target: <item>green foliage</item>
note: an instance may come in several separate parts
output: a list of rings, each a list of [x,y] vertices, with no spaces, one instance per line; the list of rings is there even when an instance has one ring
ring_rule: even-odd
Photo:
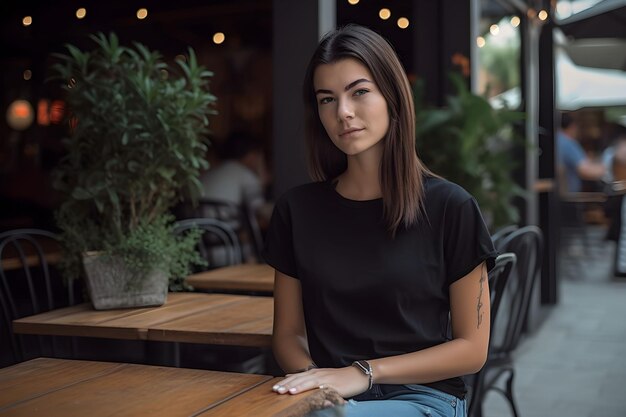
[[[511,200],[516,196],[523,195],[523,190],[512,180],[511,173],[515,166],[511,157],[511,149],[515,139],[514,122],[524,118],[524,113],[503,109],[493,109],[487,100],[470,92],[463,79],[457,74],[451,74],[451,79],[455,85],[457,94],[447,98],[447,106],[443,108],[434,108],[424,105],[422,97],[422,88],[418,84],[414,89],[414,96],[416,104],[416,147],[421,158],[432,171],[462,186],[475,197],[493,228],[518,221],[519,215]]]
[[[87,250],[104,250],[111,253],[121,253],[133,265],[141,269],[155,261],[168,267],[172,279],[182,276],[181,263],[193,259],[193,247],[186,238],[173,238],[170,229],[171,218],[166,215],[171,207],[185,195],[195,199],[201,191],[200,171],[208,167],[204,157],[207,149],[208,116],[215,113],[212,106],[216,98],[207,90],[211,73],[198,64],[193,50],[189,49],[187,62],[177,61],[178,68],[168,67],[159,54],[138,43],[130,47],[120,46],[117,36],[100,34],[90,36],[97,45],[93,51],[82,51],[71,45],[67,45],[68,54],[56,54],[59,62],[53,66],[53,79],[62,80],[71,114],[72,136],[63,140],[67,153],[54,173],[54,185],[68,197],[57,212],[57,220],[68,248],[76,252],[66,263],[70,276],[75,277],[80,274],[79,254]]]

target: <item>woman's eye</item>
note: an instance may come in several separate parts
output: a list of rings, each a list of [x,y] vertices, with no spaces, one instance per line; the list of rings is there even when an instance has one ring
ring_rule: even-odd
[[[327,104],[333,101],[333,98],[331,97],[324,97],[319,100],[320,105],[321,104]]]
[[[356,96],[360,96],[365,94],[369,92],[368,90],[364,89],[359,89],[354,92],[355,97]]]

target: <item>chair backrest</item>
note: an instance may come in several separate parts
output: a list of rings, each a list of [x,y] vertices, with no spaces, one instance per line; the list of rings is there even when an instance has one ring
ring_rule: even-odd
[[[194,228],[200,229],[203,233],[198,245],[198,249],[202,257],[207,260],[209,269],[229,265],[233,265],[242,263],[242,252],[239,238],[233,229],[228,223],[212,218],[193,218],[177,221],[174,226],[174,233],[180,234]]]
[[[516,348],[520,341],[524,324],[527,318],[534,286],[540,275],[541,271],[543,248],[543,236],[541,230],[535,226],[525,226],[511,233],[498,242],[496,249],[502,252],[514,253],[518,259],[512,275],[503,295],[506,307],[505,316],[506,326],[496,334],[496,339],[492,348],[493,354],[508,354]]]
[[[193,217],[200,218],[200,217],[220,220],[228,224],[237,234],[242,244],[242,250],[246,256],[249,252],[259,259],[263,243],[263,239],[258,222],[256,212],[259,207],[258,203],[263,201],[261,197],[248,194],[241,205],[226,201],[204,198],[198,199],[198,207],[193,210]],[[243,247],[249,247],[249,250]]]
[[[73,283],[64,283],[52,275],[49,266],[49,261],[60,259],[62,248],[56,234],[44,230],[34,229],[16,229],[0,233],[0,297],[2,324],[8,334],[14,358],[19,361],[25,358],[23,338],[15,336],[12,331],[12,321],[18,318],[40,313],[64,306],[75,304]],[[39,353],[46,351],[40,338],[39,345]]]
[[[493,243],[496,248],[497,248],[499,242],[504,238],[514,231],[518,230],[518,225],[512,224],[514,225],[510,225],[504,226],[496,231],[491,237]]]
[[[504,321],[501,311],[502,301],[510,282],[517,260],[517,256],[513,253],[501,253],[496,259],[495,266],[489,273],[490,305],[490,312],[491,336],[489,344],[491,349],[494,340],[493,336],[494,328]]]

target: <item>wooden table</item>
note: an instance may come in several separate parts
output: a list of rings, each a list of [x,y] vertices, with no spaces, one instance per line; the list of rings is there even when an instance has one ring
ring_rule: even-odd
[[[243,291],[258,292],[273,292],[274,282],[274,268],[266,264],[242,264],[224,267],[191,275],[186,278],[186,283],[199,290],[208,290],[212,291],[217,290]]]
[[[0,370],[0,415],[10,417],[44,415],[48,417],[147,416],[209,416],[214,417],[239,416],[276,417],[280,415],[292,415],[295,408],[302,407],[302,401],[308,398],[325,394],[322,390],[315,390],[295,396],[274,394],[270,387],[280,379],[262,375],[232,373],[129,364],[39,358]]]
[[[46,262],[50,265],[58,264],[62,258],[62,251],[58,242],[52,241],[51,239],[39,238],[38,242],[41,246]],[[24,266],[18,253],[12,242],[5,247],[5,248],[2,254],[1,266],[4,271],[20,269]],[[22,243],[21,247],[24,251],[26,266],[31,267],[40,265],[40,258],[34,246],[29,243]]]
[[[100,337],[105,338],[196,343],[241,346],[270,347],[273,322],[273,298],[222,294],[190,293],[169,293],[167,301],[163,306],[158,307],[122,309],[98,311],[86,303],[19,319],[13,322],[14,333],[60,336]]]

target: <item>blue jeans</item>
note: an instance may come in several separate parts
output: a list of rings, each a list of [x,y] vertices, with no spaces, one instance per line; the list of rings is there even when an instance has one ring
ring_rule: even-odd
[[[308,414],[307,417],[382,417],[386,416],[401,417],[466,417],[466,400],[462,400],[452,395],[423,385],[413,384],[403,386],[407,389],[384,395],[377,399],[378,395],[367,396],[374,399],[361,400],[350,399],[345,405],[316,411]],[[374,386],[373,391],[378,387]]]

